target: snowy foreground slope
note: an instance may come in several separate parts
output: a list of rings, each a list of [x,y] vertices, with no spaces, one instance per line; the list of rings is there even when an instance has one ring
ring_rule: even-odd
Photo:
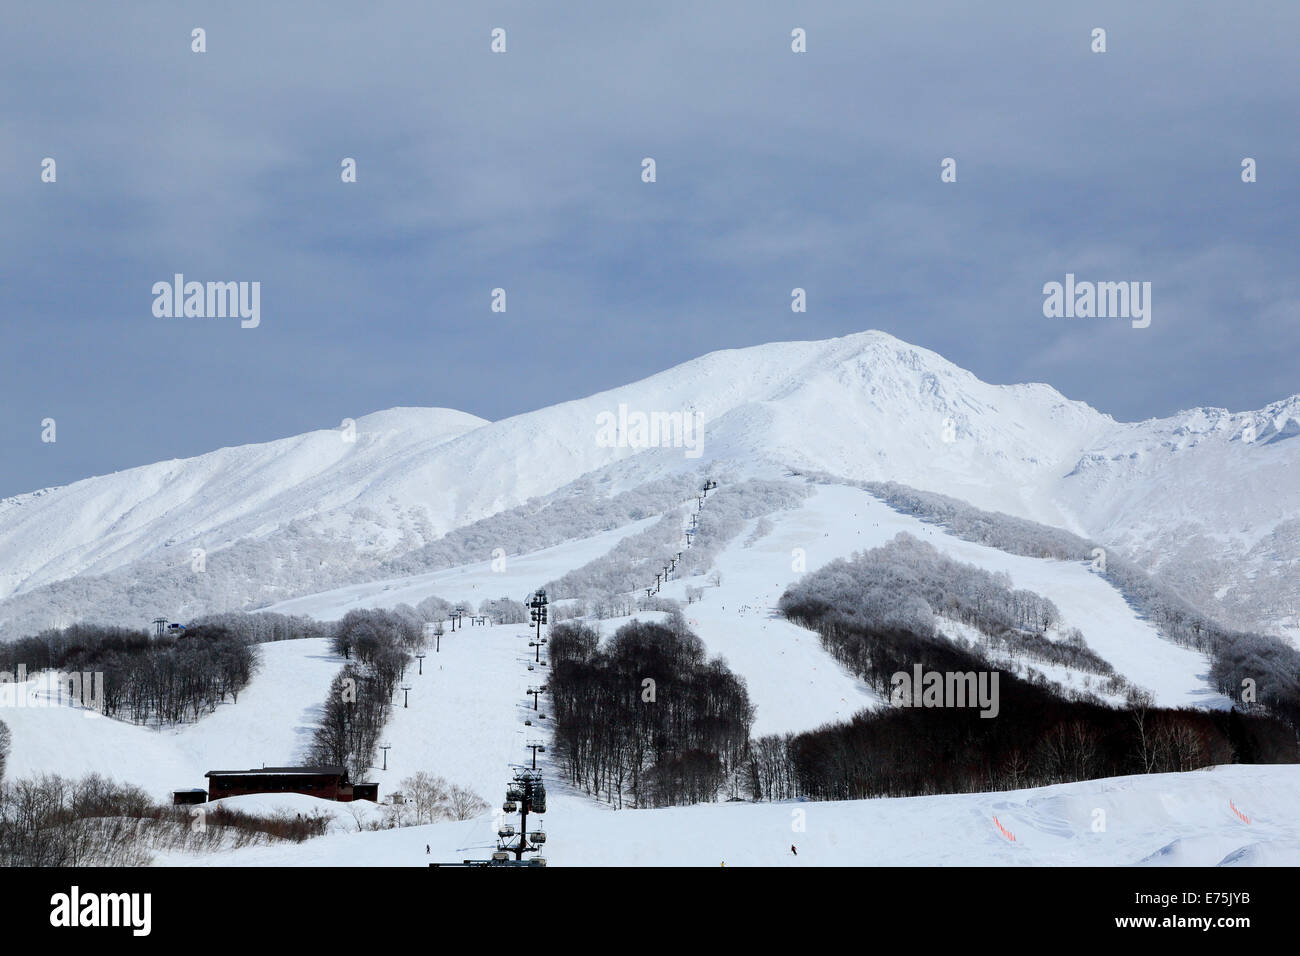
[[[446,409],[394,409],[357,419],[354,442],[337,429],[140,468],[0,501],[0,599],[73,577],[139,566],[144,576],[186,565],[195,546],[216,557],[232,543],[257,539],[266,545],[257,555],[292,553],[305,526],[320,534],[340,533],[348,545],[378,557],[405,554],[449,531],[589,476],[611,492],[714,462],[743,472],[772,475],[791,467],[863,480],[891,480],[1084,534],[1159,568],[1198,600],[1220,603],[1238,621],[1257,617],[1271,628],[1295,627],[1300,619],[1300,589],[1287,570],[1300,555],[1300,440],[1300,396],[1248,413],[1199,408],[1161,420],[1123,424],[1044,385],[989,385],[937,355],[877,331],[824,341],[780,343],[713,353],[620,388],[492,423]],[[682,448],[611,447],[598,439],[598,415],[617,413],[621,405],[633,412],[699,414],[704,428],[698,459]],[[284,585],[290,593],[308,593],[315,564]],[[56,621],[76,612],[64,595],[49,611]]]
[[[654,810],[606,811],[560,797],[545,818],[548,866],[995,866],[1024,865],[1171,866],[1300,865],[1300,766],[1224,766],[1191,773],[1123,777],[1008,792],[821,803],[721,804]],[[473,820],[374,832],[329,835],[300,845],[250,848],[215,855],[160,858],[165,864],[216,866],[411,866],[485,858],[494,846],[495,820],[486,815]],[[998,823],[1016,839],[1002,835]]]

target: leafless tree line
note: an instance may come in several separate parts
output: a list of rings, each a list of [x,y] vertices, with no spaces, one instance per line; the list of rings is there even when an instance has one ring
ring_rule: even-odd
[[[152,636],[145,631],[80,624],[48,631],[0,648],[0,669],[13,674],[21,664],[30,675],[44,670],[103,675],[102,712],[107,716],[143,723],[171,724],[197,720],[228,698],[233,701],[252,678],[257,666],[257,657],[247,642],[223,627],[215,625],[194,626],[177,635]],[[83,678],[83,696],[91,693]]]
[[[615,805],[662,806],[711,801],[727,788],[745,755],[753,713],[743,682],[729,671],[720,659],[706,660],[702,642],[685,627],[678,614],[667,625],[633,622],[619,629],[602,648],[598,634],[590,627],[572,623],[553,626],[550,638],[551,672],[549,694],[556,722],[555,745],[570,781]]]
[[[93,775],[74,780],[51,774],[0,785],[0,861],[1,865],[32,867],[129,866],[148,865],[158,852],[206,852],[274,842],[299,842],[325,833],[330,819],[324,815],[291,816],[286,812],[267,817],[204,805],[174,807],[155,804],[142,789]]]
[[[422,624],[416,612],[376,610],[351,610],[339,623],[332,641],[333,650],[349,659],[342,671],[333,679],[308,755],[314,763],[346,767],[352,780],[363,780],[373,765],[380,737],[389,717],[393,698],[412,658],[410,653],[422,647],[424,640]]]

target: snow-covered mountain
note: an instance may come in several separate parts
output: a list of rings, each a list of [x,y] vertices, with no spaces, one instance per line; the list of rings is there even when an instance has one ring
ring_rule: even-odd
[[[1194,773],[1123,777],[1034,789],[808,805],[819,824],[797,838],[799,855],[786,856],[792,804],[715,802],[699,806],[615,813],[566,779],[546,707],[528,696],[543,665],[527,624],[466,627],[446,634],[416,669],[387,717],[383,766],[368,771],[386,798],[416,771],[432,771],[488,799],[499,793],[534,741],[546,742],[537,764],[549,783],[548,856],[557,865],[640,863],[798,865],[865,863],[1289,864],[1298,859],[1293,766],[1221,766]],[[806,491],[791,505],[744,521],[702,569],[665,582],[661,598],[674,600],[706,649],[744,682],[754,712],[752,736],[802,733],[888,706],[887,700],[833,655],[817,635],[775,611],[781,594],[807,572],[907,535],[955,561],[1005,576],[1008,585],[1050,599],[1061,615],[1047,636],[1055,643],[1073,631],[1126,682],[1117,690],[1102,673],[1029,656],[988,654],[999,669],[1118,704],[1127,688],[1147,691],[1158,706],[1222,710],[1234,703],[1215,688],[1206,654],[1174,642],[1088,561],[1007,553],[892,507],[869,490],[828,481],[779,483]],[[345,662],[318,637],[259,645],[260,665],[245,690],[198,720],[156,729],[49,703],[64,693],[54,674],[36,674],[14,685],[3,716],[12,736],[6,772],[13,778],[93,772],[116,776],[164,802],[174,788],[198,786],[212,768],[303,763],[332,681]],[[302,794],[257,794],[220,802],[246,812],[329,815],[330,835],[298,844],[158,855],[160,864],[424,865],[431,859],[481,858],[492,851],[503,819],[497,809],[454,822],[357,833],[364,821],[391,821],[396,805],[338,804]],[[522,548],[501,567],[486,554],[456,566],[317,589],[271,606],[268,610],[331,622],[356,609],[416,604],[433,595],[470,605],[555,581],[661,524],[656,512],[606,530],[580,533],[552,547]],[[440,452],[457,446],[471,462],[490,460],[476,437],[505,425],[475,424],[455,437],[375,452],[380,422],[402,435],[395,422],[448,422],[447,413],[405,409],[360,421],[356,446],[332,467],[350,477],[370,459],[393,462],[378,480],[404,494],[387,508],[362,481],[357,504],[300,500],[282,487],[280,521],[340,522],[340,528],[404,529],[363,542],[379,552],[432,534],[433,514],[410,504],[419,485],[400,472],[404,461],[428,475],[453,476],[459,461]],[[758,447],[763,434],[738,427],[765,406],[775,422],[790,410],[776,399],[736,406],[722,490],[700,509],[701,521],[713,521],[727,494],[762,482],[732,483],[739,462],[756,471],[780,472],[791,454],[808,469],[836,467],[824,443],[805,449],[792,439],[775,451]],[[1000,490],[980,485],[960,462],[979,462],[1064,484],[1111,467],[1104,456],[1079,469],[1065,440],[1054,464],[987,455],[987,450],[959,449],[941,472],[982,500],[996,500]],[[615,459],[587,473],[586,490],[633,485],[660,471],[699,465],[676,450],[603,449],[593,441],[570,456],[609,454]],[[902,466],[921,467],[928,445],[895,423],[888,468],[868,454],[853,477],[913,477]],[[1000,409],[1032,407],[1043,387],[992,388],[956,370],[942,388]],[[1120,426],[1059,396],[1051,414],[1096,424],[1103,439],[1136,429],[1160,450],[1157,426]],[[886,399],[904,378],[873,377],[858,389],[860,419],[885,424]],[[445,478],[441,494],[473,501],[464,513],[484,513],[491,503],[473,500],[476,471]],[[956,428],[1014,437],[1018,425],[988,413]],[[596,622],[605,635],[632,619],[662,620],[665,613],[652,607]],[[544,488],[582,466],[568,462],[546,477],[511,475],[518,486]],[[1096,808],[1135,823],[1101,838],[1092,826]],[[975,630],[941,614],[936,628],[951,640],[982,640]],[[547,410],[511,421],[517,440],[531,427],[546,441]],[[748,850],[738,835],[757,824],[781,836]],[[808,389],[847,398],[854,390],[815,383],[824,372],[808,368]],[[1003,496],[1027,513],[1035,488],[1012,487]],[[230,520],[275,527],[263,505]],[[327,470],[305,468],[298,488],[313,489]],[[573,423],[610,400],[596,396],[567,418]],[[920,421],[937,404],[896,402]],[[290,546],[306,539],[272,530],[263,539]],[[940,457],[950,448],[942,432],[929,454]],[[845,454],[856,431],[841,436],[833,454]],[[139,558],[122,567],[131,574],[150,565]],[[861,849],[863,828],[879,835]],[[209,456],[172,467],[196,468]],[[936,829],[944,839],[917,838]]]
[[[586,475],[609,493],[716,461],[742,473],[763,475],[804,468],[859,480],[892,480],[1087,535],[1131,554],[1200,599],[1282,628],[1297,615],[1296,585],[1286,572],[1300,557],[1300,485],[1288,478],[1300,459],[1300,396],[1252,413],[1199,408],[1165,419],[1123,424],[1042,384],[990,385],[934,353],[876,331],[824,341],[781,343],[712,353],[632,384],[492,423],[447,409],[398,408],[357,419],[354,442],[340,427],[97,477],[0,501],[0,599],[21,594],[73,577],[130,568],[170,552],[186,562],[194,546],[212,554],[238,541],[274,538],[298,521],[356,539],[360,521],[366,530],[358,546],[379,555],[408,552],[459,526],[548,494]],[[699,414],[704,422],[698,458],[682,447],[645,447],[601,437],[601,416],[617,416]]]

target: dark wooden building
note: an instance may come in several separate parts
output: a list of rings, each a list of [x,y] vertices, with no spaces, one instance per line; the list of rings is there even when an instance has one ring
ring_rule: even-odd
[[[349,802],[356,799],[378,800],[378,784],[369,782],[353,784],[349,781],[346,769],[340,766],[319,766],[314,767],[269,767],[240,771],[210,771],[204,775],[209,781],[208,798],[212,800],[249,794],[274,793],[300,793],[330,800]]]
[[[352,800],[368,800],[374,802],[378,802],[378,783],[372,782],[354,783]]]
[[[200,804],[205,803],[208,799],[208,792],[200,788],[173,790],[173,805],[183,805]]]

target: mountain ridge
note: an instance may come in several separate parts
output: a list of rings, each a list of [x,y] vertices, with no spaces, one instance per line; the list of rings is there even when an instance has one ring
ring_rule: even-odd
[[[455,410],[399,406],[357,418],[354,442],[338,427],[161,462],[0,501],[0,600],[76,576],[113,571],[175,546],[217,551],[236,541],[267,538],[304,519],[339,534],[354,534],[360,515],[369,529],[364,546],[381,555],[435,540],[448,531],[552,492],[584,476],[598,477],[613,490],[716,462],[766,475],[778,468],[804,468],[862,480],[890,480],[1108,541],[1152,569],[1175,559],[1201,591],[1244,607],[1260,602],[1249,580],[1300,556],[1300,494],[1286,476],[1300,461],[1300,443],[1285,440],[1300,431],[1300,394],[1245,413],[1202,407],[1142,422],[1123,423],[1042,383],[991,385],[934,352],[874,330],[832,339],[775,343],[711,352],[637,381],[493,422]],[[649,414],[699,414],[705,423],[701,459],[692,462],[677,448],[607,447],[597,440],[597,416],[621,405]],[[1251,552],[1279,532],[1284,540],[1266,555]],[[1269,613],[1293,618],[1292,596]],[[1248,557],[1248,566],[1226,575],[1219,566]]]

